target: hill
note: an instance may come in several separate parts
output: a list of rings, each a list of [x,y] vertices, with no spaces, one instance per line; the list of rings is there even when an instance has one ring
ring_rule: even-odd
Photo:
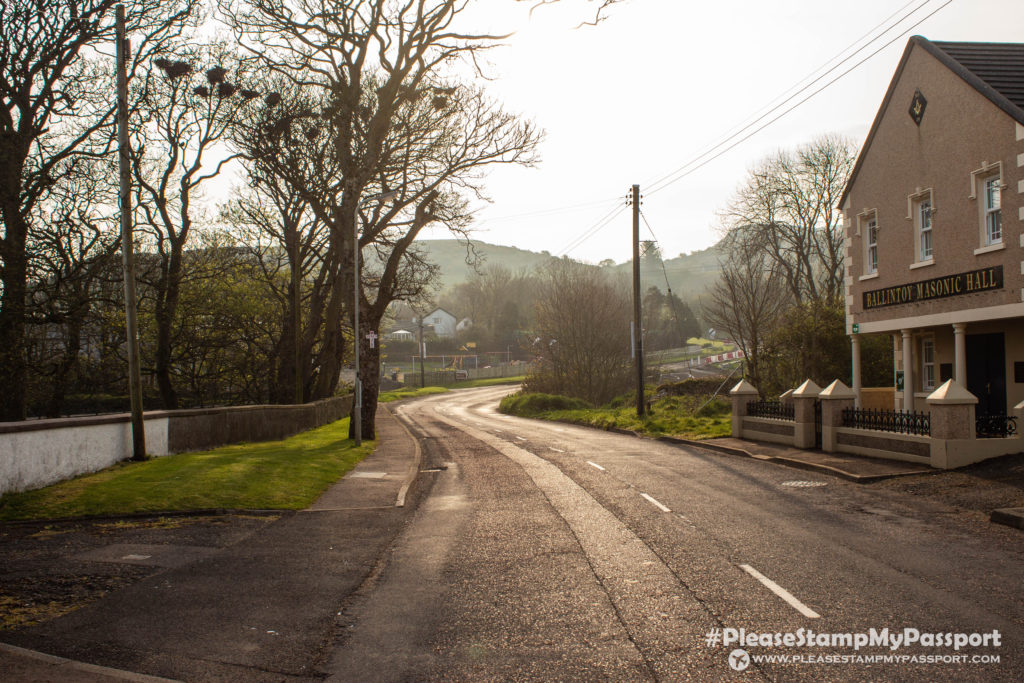
[[[644,259],[641,264],[641,282],[644,289],[654,285],[665,292],[666,276],[673,292],[688,303],[695,302],[700,296],[718,277],[720,251],[716,246],[707,249],[664,260],[662,269],[662,262],[654,259]],[[473,267],[467,263],[467,245],[457,240],[425,240],[416,243],[426,251],[427,259],[441,267],[441,291],[469,279],[473,272]],[[491,263],[500,264],[514,271],[531,271],[553,256],[548,251],[536,252],[513,247],[494,245],[483,242],[473,242],[474,252],[481,257],[481,266]],[[616,273],[630,278],[632,265],[629,260],[611,267]]]

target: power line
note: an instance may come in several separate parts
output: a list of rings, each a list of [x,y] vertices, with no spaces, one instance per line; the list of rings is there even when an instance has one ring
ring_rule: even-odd
[[[852,53],[826,71],[821,71],[866,38],[870,36],[909,6],[921,0],[911,0],[888,16],[799,81],[753,113],[754,119],[729,133],[723,140],[713,145],[682,167],[671,173],[645,183],[645,187],[655,186],[662,181],[696,162],[733,138],[744,132],[790,100],[806,90],[864,49],[873,42],[880,38],[932,0],[926,0],[919,6]],[[804,86],[800,86],[820,72],[823,72]]]
[[[847,75],[923,23],[954,1],[947,0],[942,5],[915,23],[825,84],[766,122],[730,144],[727,143],[736,138],[766,117],[777,111],[826,75],[830,73],[877,40],[876,38],[823,74],[789,98],[740,130],[709,149],[678,169],[656,181],[653,188],[646,192],[650,195],[660,191],[684,178],[725,154],[790,113],[803,104]],[[907,14],[881,35],[883,35],[923,7],[922,5]],[[700,160],[718,149],[716,154],[701,161]],[[925,5],[932,0],[926,0]]]
[[[623,204],[614,208],[607,214],[589,227],[580,235],[569,243],[558,252],[559,257],[565,255],[577,248],[609,224],[627,209]]]

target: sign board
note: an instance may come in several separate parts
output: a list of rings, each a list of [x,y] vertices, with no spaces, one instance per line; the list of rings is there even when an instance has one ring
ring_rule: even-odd
[[[864,310],[945,298],[999,289],[1003,289],[1003,265],[996,266],[902,285],[898,285],[864,292],[862,296]]]
[[[859,332],[859,324],[855,322],[852,326],[852,333],[854,334],[858,334]]]
[[[896,391],[903,391],[905,382],[904,381],[904,371],[900,370],[901,371],[896,371]]]

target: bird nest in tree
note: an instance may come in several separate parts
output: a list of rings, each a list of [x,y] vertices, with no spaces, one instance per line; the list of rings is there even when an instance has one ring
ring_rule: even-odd
[[[192,70],[192,66],[188,62],[182,61],[176,61],[160,58],[154,60],[154,64],[163,71],[168,78],[175,79],[186,75]]]

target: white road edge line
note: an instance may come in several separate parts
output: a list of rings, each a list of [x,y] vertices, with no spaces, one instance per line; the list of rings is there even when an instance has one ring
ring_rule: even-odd
[[[809,608],[801,602],[790,593],[770,579],[765,576],[749,565],[740,565],[738,566],[756,579],[774,593],[780,597],[796,610],[805,616],[813,619],[820,618],[820,615]]]
[[[645,493],[641,493],[641,496],[657,507],[663,512],[671,512],[671,510],[667,507],[649,495]]]
[[[601,471],[605,471],[607,470],[603,467],[591,461],[587,461],[587,465],[588,464],[597,469]]]

